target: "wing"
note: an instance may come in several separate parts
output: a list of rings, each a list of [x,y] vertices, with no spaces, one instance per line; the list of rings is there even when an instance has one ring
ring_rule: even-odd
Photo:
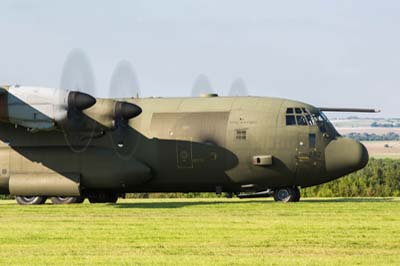
[[[4,86],[0,88],[0,121],[25,127],[31,131],[54,130],[60,129],[74,131],[78,131],[93,130],[93,121],[96,125],[96,128],[113,130],[121,124],[126,123],[131,119],[139,115],[142,111],[140,107],[134,104],[126,102],[107,99],[97,99],[85,93],[53,88],[16,86]]]

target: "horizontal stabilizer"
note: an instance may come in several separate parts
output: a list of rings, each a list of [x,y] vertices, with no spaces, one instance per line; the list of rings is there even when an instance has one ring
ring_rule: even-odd
[[[371,109],[353,108],[333,108],[319,107],[319,110],[325,112],[346,112],[363,113],[379,113],[380,111],[381,110],[375,109]]]

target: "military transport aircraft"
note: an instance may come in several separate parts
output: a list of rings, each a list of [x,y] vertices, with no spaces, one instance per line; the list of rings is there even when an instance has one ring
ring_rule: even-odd
[[[27,205],[43,204],[49,197],[54,204],[81,203],[87,197],[91,203],[104,202],[115,202],[129,192],[204,192],[231,193],[243,197],[252,197],[273,195],[276,201],[300,201],[299,187],[309,187],[333,180],[363,168],[368,163],[368,151],[359,142],[340,136],[322,111],[375,112],[369,109],[318,108],[308,104],[286,99],[262,97],[219,97],[213,93],[187,98],[138,98],[114,99],[96,98],[84,92],[58,88],[35,87],[14,85],[0,87],[0,193],[14,195],[18,203]]]

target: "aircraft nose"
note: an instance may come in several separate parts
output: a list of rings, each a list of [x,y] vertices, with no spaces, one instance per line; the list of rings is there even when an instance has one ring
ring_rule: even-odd
[[[368,152],[364,145],[359,142],[348,138],[337,138],[329,143],[325,150],[325,160],[326,168],[327,172],[331,178],[337,178],[361,169],[365,167],[369,160]]]

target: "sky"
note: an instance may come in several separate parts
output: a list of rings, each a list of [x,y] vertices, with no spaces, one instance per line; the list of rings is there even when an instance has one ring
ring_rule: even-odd
[[[115,0],[111,1],[91,0],[82,1],[22,0],[0,0],[0,7],[0,84],[15,84],[60,87],[62,69],[68,54],[74,49],[79,48],[85,52],[93,67],[96,96],[104,97],[111,94],[110,83],[112,73],[121,60],[129,61],[133,66],[142,97],[157,96],[190,96],[194,82],[201,74],[207,76],[215,91],[221,95],[227,95],[233,81],[239,78],[244,81],[250,95],[280,97],[300,100],[317,106],[336,107],[369,107],[383,110],[379,116],[400,117],[400,1],[347,0],[335,1],[294,0],[290,1],[242,0],[201,0],[197,1],[181,0],[156,1],[152,0]]]

